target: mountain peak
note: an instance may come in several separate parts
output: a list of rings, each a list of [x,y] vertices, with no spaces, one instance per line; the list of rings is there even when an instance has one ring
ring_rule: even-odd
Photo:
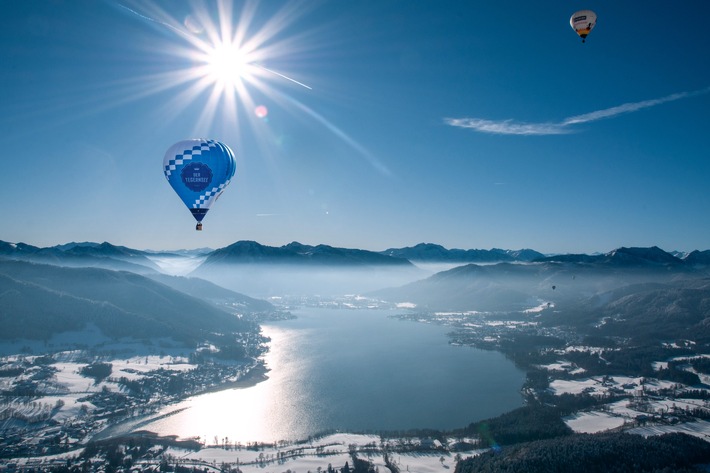
[[[76,247],[96,247],[100,245],[95,242],[72,242],[67,243],[51,247],[64,251],[70,250]]]
[[[663,250],[655,246],[651,247],[622,247],[605,254],[606,258],[614,262],[625,264],[655,263],[660,264],[682,264],[682,260]]]
[[[710,266],[710,250],[706,250],[702,251],[694,250],[685,256],[683,260],[688,264],[695,266]]]

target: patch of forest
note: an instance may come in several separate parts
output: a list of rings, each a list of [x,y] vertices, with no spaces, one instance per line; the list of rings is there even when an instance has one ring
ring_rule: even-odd
[[[562,420],[560,410],[555,407],[539,404],[530,404],[493,418],[471,424],[455,434],[463,436],[480,436],[482,447],[496,447],[500,445],[508,445],[535,440],[545,439],[571,435],[572,431]]]
[[[579,434],[525,443],[498,449],[493,449],[478,456],[459,461],[454,473],[519,472],[534,473],[572,471],[587,473],[651,473],[674,472],[698,472],[695,466],[710,463],[710,443],[687,434],[675,433],[646,438],[638,435],[619,433],[611,434]]]

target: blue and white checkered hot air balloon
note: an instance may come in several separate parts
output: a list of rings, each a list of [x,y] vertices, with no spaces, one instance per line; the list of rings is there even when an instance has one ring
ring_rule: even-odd
[[[212,205],[222,193],[230,182],[236,171],[236,163],[234,154],[229,147],[218,141],[202,139],[193,139],[178,142],[169,148],[165,155],[163,165],[164,173],[169,183],[191,212],[197,223],[196,230],[202,230],[201,222]]]

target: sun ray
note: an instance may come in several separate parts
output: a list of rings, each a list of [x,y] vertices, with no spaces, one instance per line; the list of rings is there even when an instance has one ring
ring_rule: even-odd
[[[276,75],[292,82],[302,86],[307,89],[312,90],[313,89],[309,86],[305,84],[287,76],[275,71],[259,65],[255,64],[255,66],[260,68],[266,71]]]
[[[256,143],[264,150],[263,156],[270,156],[271,147],[278,145],[272,129],[262,125],[266,108],[255,100],[256,95],[267,97],[301,119],[313,120],[342,141],[382,175],[391,176],[391,172],[384,164],[346,132],[292,95],[284,92],[278,85],[287,82],[312,91],[309,85],[274,68],[269,64],[285,59],[292,62],[295,53],[306,52],[310,31],[292,34],[288,31],[292,24],[308,10],[306,2],[287,2],[266,18],[259,9],[262,4],[251,0],[244,2],[236,13],[232,3],[227,1],[192,4],[194,8],[183,24],[153,4],[138,4],[136,0],[123,0],[132,3],[132,8],[125,8],[144,20],[158,26],[162,25],[180,41],[170,47],[168,53],[182,66],[152,76],[144,94],[163,92],[172,88],[180,90],[170,106],[175,113],[187,109],[199,99],[203,105],[195,112],[194,131],[197,135],[214,132],[213,126],[218,123],[240,140],[245,132],[257,137]],[[164,53],[165,44],[155,44],[155,48]],[[260,117],[257,109],[262,110]]]
[[[197,129],[206,129],[219,117],[236,125],[240,114],[250,115],[248,111],[254,107],[253,90],[257,90],[268,96],[273,94],[275,81],[286,81],[310,90],[310,86],[267,65],[271,61],[286,57],[304,41],[295,39],[283,33],[308,9],[301,2],[288,2],[266,18],[259,18],[259,3],[251,0],[244,2],[236,16],[231,2],[219,1],[214,4],[202,3],[192,4],[193,8],[188,16],[190,21],[181,22],[153,2],[139,3],[135,0],[124,0],[129,6],[119,4],[122,8],[141,19],[174,34],[181,41],[166,49],[164,44],[155,44],[152,48],[168,54],[179,62],[183,61],[188,64],[160,74],[154,74],[144,82],[145,89],[135,97],[166,91],[173,88],[180,90],[175,100],[181,103],[169,105],[174,110],[184,109],[211,88],[205,106],[208,110],[200,110],[196,125]]]

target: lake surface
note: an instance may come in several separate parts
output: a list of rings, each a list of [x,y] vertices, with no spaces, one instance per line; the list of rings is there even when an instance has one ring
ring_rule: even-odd
[[[232,389],[196,396],[164,409],[161,414],[175,413],[139,427],[164,435],[199,436],[210,445],[227,437],[230,442],[297,440],[331,429],[353,432],[421,428],[448,429],[467,426],[470,422],[498,415],[523,405],[520,390],[526,376],[500,353],[449,345],[447,335],[450,328],[392,318],[398,311],[379,309],[337,309],[305,308],[293,312],[297,319],[264,324],[263,332],[272,339],[266,359],[269,379],[250,388]]]

